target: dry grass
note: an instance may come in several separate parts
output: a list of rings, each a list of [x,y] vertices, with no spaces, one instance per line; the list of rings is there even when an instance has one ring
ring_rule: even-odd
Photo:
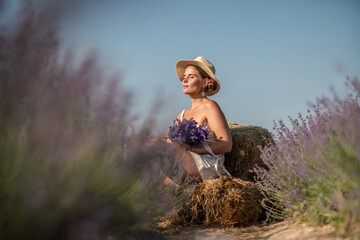
[[[231,131],[233,143],[232,152],[225,154],[225,162],[224,164],[227,170],[231,173],[233,177],[248,181],[254,181],[255,173],[249,172],[251,170],[255,167],[255,163],[259,166],[266,167],[260,157],[260,153],[259,146],[263,147],[268,144],[273,142],[271,135],[266,129],[260,127],[243,125],[233,124],[230,123],[229,126]]]
[[[233,148],[231,153],[225,155],[226,159],[224,164],[234,178],[224,177],[217,179],[206,180],[197,184],[194,191],[186,199],[181,209],[176,216],[176,218],[166,222],[174,226],[178,224],[184,224],[210,226],[247,226],[256,223],[262,217],[263,209],[261,205],[262,196],[253,182],[254,173],[248,171],[254,168],[256,164],[264,167],[264,164],[260,157],[259,145],[263,147],[270,142],[273,142],[271,135],[267,130],[260,127],[233,124],[229,124],[233,141]]]
[[[184,203],[183,208],[179,213],[179,220],[186,223],[195,224],[200,224],[210,226],[246,226],[255,223],[262,212],[262,208],[260,202],[262,200],[262,196],[257,189],[254,183],[233,178],[227,177],[221,177],[223,178],[207,180],[198,184],[195,189],[191,197]]]

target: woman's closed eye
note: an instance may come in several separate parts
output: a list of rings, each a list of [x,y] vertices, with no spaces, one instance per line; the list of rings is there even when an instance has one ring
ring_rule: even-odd
[[[187,77],[188,81],[190,79],[194,79],[196,77],[192,76]]]
[[[191,76],[187,78],[185,77],[181,80],[182,82],[187,79],[194,79],[194,76]]]

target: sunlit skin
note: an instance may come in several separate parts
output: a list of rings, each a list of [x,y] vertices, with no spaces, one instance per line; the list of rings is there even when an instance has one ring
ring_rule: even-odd
[[[182,81],[183,93],[189,95],[192,103],[192,107],[184,112],[184,118],[188,119],[192,118],[200,124],[204,122],[215,134],[217,141],[208,143],[215,154],[230,152],[232,148],[232,140],[230,131],[225,117],[219,105],[214,101],[209,99],[205,96],[202,96],[203,89],[207,86],[209,79],[207,78],[202,78],[198,70],[193,66],[188,66],[185,70]],[[185,154],[183,166],[187,173],[200,180],[202,180],[194,161],[189,151],[193,151],[199,154],[209,154],[207,150],[203,147],[199,147],[193,148],[185,144],[180,145],[177,154],[182,157]],[[180,112],[176,118],[180,120],[181,112]]]

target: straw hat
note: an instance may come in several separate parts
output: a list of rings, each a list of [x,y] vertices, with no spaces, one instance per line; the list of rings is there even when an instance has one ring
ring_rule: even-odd
[[[220,89],[220,84],[219,80],[215,77],[215,68],[213,64],[202,56],[199,56],[193,60],[187,60],[183,59],[179,60],[176,64],[176,72],[179,79],[182,80],[185,70],[188,65],[194,65],[201,68],[203,70],[210,76],[210,78],[217,82],[217,88],[215,91],[209,90],[206,91],[206,95],[209,96],[216,94]]]

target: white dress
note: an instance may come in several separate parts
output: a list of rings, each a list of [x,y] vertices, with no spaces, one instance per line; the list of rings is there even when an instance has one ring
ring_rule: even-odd
[[[203,180],[211,179],[212,178],[216,178],[227,175],[231,177],[231,175],[226,169],[224,165],[225,158],[224,154],[219,154],[215,155],[212,150],[210,146],[209,147],[208,142],[213,142],[217,141],[215,136],[213,132],[210,132],[206,141],[202,146],[210,153],[208,154],[201,154],[201,155],[191,151],[190,152],[195,162],[201,176]],[[183,120],[184,112],[185,114],[186,109],[184,109],[181,114],[180,119],[181,120]]]

